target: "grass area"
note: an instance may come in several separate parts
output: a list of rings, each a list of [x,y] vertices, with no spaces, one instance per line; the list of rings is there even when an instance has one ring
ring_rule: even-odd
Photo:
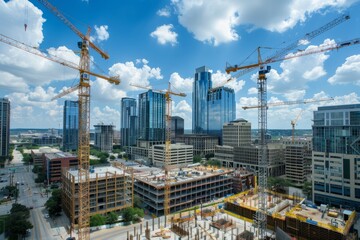
[[[3,223],[7,220],[5,219],[10,215],[0,215],[0,233],[1,235],[4,231],[4,227],[5,223]]]

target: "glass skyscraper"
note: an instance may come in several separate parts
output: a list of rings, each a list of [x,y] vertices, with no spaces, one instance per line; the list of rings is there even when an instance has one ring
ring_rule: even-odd
[[[149,91],[141,94],[139,94],[139,139],[147,141],[165,141],[165,135],[166,121],[165,123],[166,105],[165,94],[161,93],[154,92],[150,89]]]
[[[207,134],[217,136],[221,138],[222,136],[222,129],[224,124],[235,120],[236,114],[235,97],[235,93],[233,89],[225,87],[214,88],[209,90],[207,96],[208,113],[207,124]]]
[[[174,141],[177,136],[184,135],[184,119],[178,116],[172,116],[171,119],[171,140]]]
[[[79,108],[78,101],[73,101],[67,100],[64,102],[63,121],[63,150],[66,151],[77,150],[78,146],[78,134],[79,130],[78,127],[79,117],[78,119],[79,113]]]
[[[312,170],[313,172],[313,195],[315,203],[320,203],[327,204],[360,210],[360,104],[320,107],[314,113],[313,136]]]
[[[9,156],[9,151],[10,131],[10,101],[6,98],[0,98],[0,157],[5,158]]]
[[[208,127],[207,128],[208,120],[207,122],[208,114],[208,107],[207,100],[208,90],[212,88],[212,84],[211,73],[207,67],[203,66],[196,69],[193,86],[192,103],[192,129],[193,133],[198,134],[206,134]]]
[[[121,101],[121,145],[124,146],[132,146],[136,145],[137,133],[137,125],[138,120],[137,113],[137,106],[136,99],[132,98],[122,98]]]

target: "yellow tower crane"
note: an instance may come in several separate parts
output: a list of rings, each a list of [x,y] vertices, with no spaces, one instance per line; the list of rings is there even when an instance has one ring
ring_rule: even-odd
[[[227,65],[225,70],[228,74],[232,72],[238,72],[235,76],[227,80],[228,82],[250,72],[254,69],[259,68],[257,84],[258,86],[258,106],[259,104],[258,113],[259,143],[259,164],[258,171],[259,181],[258,193],[259,195],[258,208],[254,217],[254,222],[258,231],[258,239],[266,239],[267,219],[267,200],[265,194],[265,189],[267,186],[267,144],[265,136],[267,129],[267,81],[266,74],[270,72],[271,68],[268,64],[296,57],[312,54],[310,51],[305,51],[308,53],[301,55],[296,53],[289,57],[288,53],[299,46],[304,42],[308,42],[313,38],[347,20],[350,19],[350,15],[342,15],[323,26],[311,32],[306,34],[303,38],[299,39],[288,46],[278,51],[273,55],[269,57],[264,61],[261,59],[260,48],[258,48],[258,62],[250,65]],[[322,51],[327,51],[340,48],[346,45],[338,45],[336,46],[332,46],[328,49]],[[351,43],[347,42],[342,44],[348,45],[357,44],[356,42]]]
[[[166,223],[166,218],[170,213],[170,207],[171,209],[170,202],[170,187],[171,189],[170,182],[170,178],[169,173],[170,169],[169,165],[171,156],[171,151],[170,147],[171,143],[171,108],[172,106],[171,101],[172,103],[171,95],[179,96],[182,97],[186,97],[186,93],[181,93],[175,92],[171,90],[171,85],[169,82],[167,90],[154,90],[150,87],[146,86],[142,86],[134,84],[129,84],[132,86],[136,87],[150,90],[165,94],[166,104],[166,129],[165,152],[164,167],[165,173],[164,196],[164,205],[165,225]]]
[[[335,99],[331,97],[330,98],[314,99],[309,99],[293,101],[274,102],[270,103],[267,104],[267,107],[272,107],[289,105],[302,104],[312,103],[324,101],[330,101]],[[297,115],[295,119],[291,120],[292,130],[292,143],[294,143],[294,140],[295,126],[301,115],[304,111],[305,110],[301,110],[299,114]],[[259,105],[256,105],[252,106],[243,106],[242,108],[245,110],[249,109],[260,108],[260,106]]]
[[[48,59],[73,69],[79,70],[80,74],[80,80],[78,85],[69,89],[58,95],[53,99],[55,99],[73,91],[79,90],[78,96],[79,106],[79,131],[78,158],[79,164],[78,168],[79,172],[78,179],[79,186],[78,195],[79,207],[77,219],[78,219],[78,240],[86,240],[90,239],[90,230],[89,226],[90,220],[89,181],[89,172],[90,140],[90,81],[89,74],[106,80],[114,84],[120,84],[119,77],[108,77],[97,74],[90,71],[90,63],[89,46],[99,53],[104,59],[109,59],[108,55],[90,41],[90,30],[89,28],[86,35],[82,34],[71,22],[52,5],[47,0],[39,0],[39,2],[49,9],[58,17],[73,31],[80,37],[82,41],[78,43],[81,52],[79,65],[62,59],[58,57],[49,55],[41,52],[37,49],[0,34],[0,41],[8,44],[28,52]],[[74,220],[77,216],[72,216]]]

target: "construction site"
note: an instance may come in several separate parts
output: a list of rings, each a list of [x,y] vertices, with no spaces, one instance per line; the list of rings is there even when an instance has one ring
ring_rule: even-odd
[[[118,211],[125,208],[133,206],[133,179],[131,171],[108,166],[110,167],[105,167],[91,168],[89,174],[89,179],[90,187],[89,191],[90,211],[90,215],[99,214],[105,214],[111,212]],[[79,170],[74,168],[75,169],[64,169],[62,173],[62,183],[63,197],[62,202],[64,211],[70,220],[71,225],[78,224],[79,206],[79,196],[77,193],[79,186]]]
[[[351,231],[355,222],[356,212],[344,209],[329,208],[327,205],[316,206],[312,204],[305,204],[305,199],[295,195],[287,195],[271,192],[266,192],[267,204],[267,229],[274,231],[279,228],[293,237],[297,239],[317,239],[322,240],[357,239],[357,235]],[[254,216],[258,208],[259,195],[257,191],[249,190],[225,199],[225,210],[230,212],[236,216],[254,224]]]
[[[169,170],[170,182],[170,211],[171,213],[203,203],[221,198],[233,193],[232,187],[233,183],[232,176],[233,170],[220,168],[200,166],[200,164],[194,164],[187,167]],[[146,209],[158,216],[164,214],[164,198],[165,176],[165,172],[163,169],[143,166],[142,167],[136,166],[134,168],[134,193],[140,197],[144,204]]]

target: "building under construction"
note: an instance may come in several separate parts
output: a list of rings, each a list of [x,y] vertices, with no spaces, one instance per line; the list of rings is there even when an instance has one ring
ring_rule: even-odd
[[[89,191],[90,211],[90,215],[99,214],[105,214],[109,212],[117,211],[128,207],[132,207],[133,203],[133,180],[132,173],[125,170],[108,166],[110,167],[105,167],[91,168],[89,175],[90,187]],[[64,169],[62,173],[63,187],[62,186],[63,194],[62,201],[64,212],[69,217],[71,224],[77,224],[79,201],[78,194],[78,188],[79,178],[77,169]]]
[[[357,233],[353,232],[353,227],[356,217],[356,212],[342,209],[329,208],[326,204],[319,207],[309,203],[306,204],[306,200],[295,195],[291,196],[267,192],[266,194],[267,202],[267,229],[274,231],[278,227],[291,236],[303,240],[307,239],[330,240],[348,240],[357,239]],[[252,223],[257,209],[259,196],[253,189],[230,197],[225,200],[225,209]]]
[[[192,164],[187,167],[176,169],[172,169],[169,174],[171,179],[170,198],[170,212],[174,212],[203,203],[232,194],[233,190],[232,188],[233,182],[232,174],[233,170],[225,169],[217,169],[210,167],[199,166],[201,164]],[[158,168],[140,167],[134,167],[134,191],[142,200],[148,210],[156,215],[160,215],[164,214],[164,192],[165,174],[164,170]]]

